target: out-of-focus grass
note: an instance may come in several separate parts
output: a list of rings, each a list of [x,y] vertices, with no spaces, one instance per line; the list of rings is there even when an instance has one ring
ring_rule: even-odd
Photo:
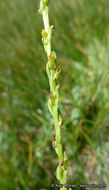
[[[18,190],[39,189],[43,190],[49,188],[52,183],[58,183],[55,178],[55,170],[57,163],[57,157],[51,145],[51,136],[54,132],[53,122],[49,113],[47,106],[47,101],[49,90],[48,81],[45,70],[46,58],[41,41],[41,29],[43,28],[42,19],[37,13],[38,5],[39,2],[34,0],[9,0],[11,1],[1,0],[0,3],[0,93],[0,182],[0,190]],[[70,164],[68,180],[69,183],[108,183],[109,179],[108,170],[109,142],[108,144],[109,136],[109,86],[108,88],[109,80],[109,33],[109,0],[88,0],[79,0],[59,1],[57,0],[50,3],[50,12],[51,24],[55,24],[56,28],[53,41],[54,49],[56,50],[58,59],[57,64],[61,65],[63,71],[60,79],[61,93],[61,97],[60,108],[63,114],[64,120],[64,128],[63,132],[64,140],[70,160]]]

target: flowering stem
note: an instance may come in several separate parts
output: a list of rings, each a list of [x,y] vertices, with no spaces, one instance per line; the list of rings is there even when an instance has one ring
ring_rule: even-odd
[[[61,184],[66,184],[66,181],[68,169],[68,160],[66,154],[65,150],[64,152],[62,137],[62,118],[59,109],[59,85],[57,81],[58,78],[61,71],[61,68],[57,68],[56,70],[56,62],[55,64],[56,58],[56,54],[53,50],[52,52],[52,46],[51,41],[52,43],[52,37],[54,29],[54,26],[50,26],[49,23],[48,8],[49,0],[41,0],[40,3],[39,14],[42,14],[44,24],[44,28],[42,31],[42,41],[47,55],[48,61],[46,67],[46,69],[49,81],[50,89],[50,93],[48,102],[48,106],[54,121],[55,129],[55,136],[52,136],[52,141],[53,147],[54,147],[57,154],[59,160],[59,164],[56,171],[56,176],[60,183]],[[61,190],[66,190],[66,188],[62,186]]]

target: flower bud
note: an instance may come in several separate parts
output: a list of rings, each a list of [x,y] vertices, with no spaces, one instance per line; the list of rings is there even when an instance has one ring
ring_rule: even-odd
[[[38,10],[38,14],[41,15],[42,15],[42,12],[40,8]]]
[[[49,96],[50,98],[51,99],[55,98],[54,97],[52,92],[51,91]]]
[[[62,69],[59,67],[59,69],[58,67],[54,76],[54,79],[58,79],[58,78],[60,74]]]
[[[49,69],[51,69],[55,70],[56,68],[56,66],[54,62],[49,62]]]
[[[59,83],[57,83],[56,88],[58,91],[60,87]]]
[[[63,160],[60,164],[60,167],[64,170],[66,170],[66,168]]]
[[[49,0],[44,0],[45,5],[48,5]]]
[[[53,30],[55,29],[55,25],[53,25],[51,26]]]
[[[51,105],[54,105],[55,104],[55,100],[52,92],[51,91],[49,97],[51,101]]]
[[[55,137],[56,136],[52,135],[52,141],[56,141]]]
[[[56,148],[56,140],[54,135],[52,135],[52,144],[53,148]]]
[[[48,45],[48,39],[46,38],[42,38],[42,41],[44,45]]]
[[[51,69],[55,69],[56,67],[55,63],[54,63],[56,59],[56,54],[53,50],[53,53],[52,51],[48,58],[49,62],[49,68]]]
[[[56,53],[53,51],[52,51],[48,58],[50,60],[48,61],[54,62],[56,59]]]
[[[62,124],[63,120],[61,116],[60,115],[59,126],[63,125]]]
[[[63,131],[64,128],[62,124],[60,127]]]
[[[59,73],[61,72],[61,68],[59,68],[61,67],[57,68],[56,72]]]
[[[47,33],[44,28],[41,33],[43,38],[46,38],[48,34]]]

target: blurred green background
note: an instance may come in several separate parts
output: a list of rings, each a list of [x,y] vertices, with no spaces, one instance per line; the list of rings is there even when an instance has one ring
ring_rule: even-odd
[[[47,101],[49,93],[49,87],[48,80],[45,69],[47,60],[41,40],[41,31],[43,27],[42,17],[37,14],[39,0],[1,0],[0,3],[0,190],[43,190],[50,189],[51,183],[58,183],[55,176],[55,171],[58,164],[57,156],[51,144],[51,136],[55,133],[52,119],[47,106]],[[68,183],[74,184],[87,183],[94,183],[98,184],[103,183],[107,184],[107,190],[109,189],[109,1],[107,0],[51,0],[50,5],[50,23],[55,25],[55,29],[53,41],[53,47],[57,54],[57,65],[62,66],[62,73],[59,82],[61,87],[60,102],[60,109],[63,115],[64,121],[63,139],[70,162],[68,177]]]

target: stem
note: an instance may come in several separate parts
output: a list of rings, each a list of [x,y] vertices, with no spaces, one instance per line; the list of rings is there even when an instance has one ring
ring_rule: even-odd
[[[62,118],[59,109],[59,85],[57,81],[58,78],[61,71],[60,67],[56,69],[56,62],[55,64],[56,58],[56,54],[53,50],[52,52],[52,46],[51,44],[54,27],[49,25],[48,6],[48,0],[41,0],[40,2],[40,6],[39,13],[42,14],[44,24],[44,28],[42,31],[42,41],[47,55],[48,61],[46,67],[46,69],[49,81],[50,89],[50,94],[48,102],[48,106],[54,121],[55,129],[55,137],[54,135],[52,139],[53,147],[54,147],[57,154],[59,160],[59,164],[56,171],[56,176],[60,183],[61,184],[66,184],[67,180],[68,164],[68,160],[65,152],[63,147],[62,134]],[[62,190],[66,190],[65,186],[60,189]]]

